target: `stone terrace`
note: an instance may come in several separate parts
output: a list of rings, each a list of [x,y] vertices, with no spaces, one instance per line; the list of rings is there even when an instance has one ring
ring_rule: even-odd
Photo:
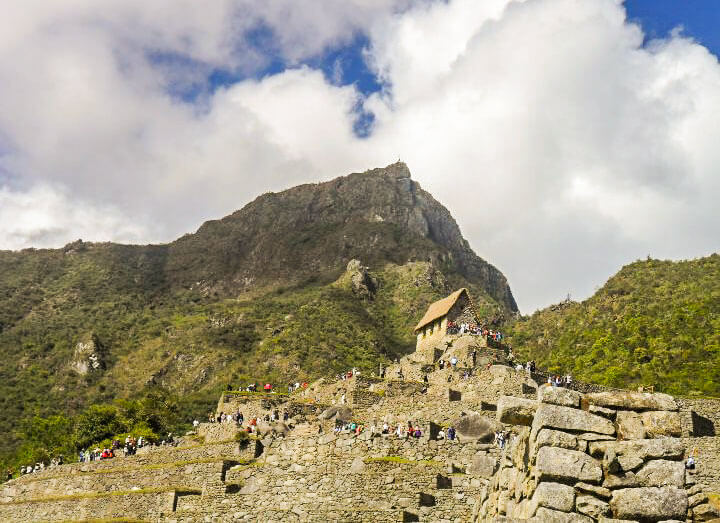
[[[242,444],[234,440],[239,429],[230,423],[201,425],[196,434],[184,437],[178,447],[145,447],[135,456],[91,463],[71,464],[13,480],[0,487],[0,521],[77,521],[120,518],[162,522],[289,521],[610,521],[614,518],[640,522],[668,520],[703,521],[719,516],[711,492],[720,492],[720,439],[715,434],[720,417],[718,400],[675,399],[665,395],[606,390],[601,387],[576,384],[573,390],[539,385],[533,376],[506,366],[502,352],[481,345],[477,337],[457,336],[442,340],[432,358],[458,357],[459,369],[442,368],[413,354],[387,369],[386,379],[358,376],[345,380],[321,380],[292,394],[223,393],[216,412],[242,411],[246,420],[263,417],[273,410],[290,412],[289,422],[258,423],[259,433]],[[423,437],[408,440],[369,432],[370,425],[408,423],[423,427]],[[332,431],[337,417],[366,425],[360,435]],[[440,427],[453,425],[459,431],[456,442],[435,438]],[[511,435],[503,451],[491,441],[499,429]],[[686,473],[683,462],[691,453],[698,456],[698,469]],[[477,365],[466,379],[472,349],[479,351]],[[405,379],[396,378],[400,368]]]

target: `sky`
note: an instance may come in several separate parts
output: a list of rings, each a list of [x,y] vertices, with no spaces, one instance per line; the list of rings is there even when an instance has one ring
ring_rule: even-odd
[[[242,207],[260,194],[389,164],[400,158],[409,165],[414,179],[450,209],[474,250],[505,273],[524,314],[564,299],[586,299],[623,265],[644,258],[690,259],[720,251],[720,63],[720,11],[712,0],[316,0],[312,2],[232,0],[197,2],[190,0],[12,0],[4,4],[0,25],[0,249],[58,247],[76,239],[138,243],[166,242]]]

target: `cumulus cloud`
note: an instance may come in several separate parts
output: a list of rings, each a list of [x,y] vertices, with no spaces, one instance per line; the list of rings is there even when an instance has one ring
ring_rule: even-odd
[[[720,216],[713,198],[719,193],[720,65],[705,48],[679,34],[644,46],[641,28],[627,22],[622,4],[614,0],[453,0],[446,2],[390,0],[319,2],[220,0],[199,7],[192,1],[109,0],[103,3],[75,0],[52,4],[33,0],[13,5],[0,24],[0,248],[59,245],[71,240],[168,241],[207,220],[232,212],[262,192],[387,164],[401,156],[419,182],[450,208],[475,250],[505,272],[525,313],[566,296],[585,297],[623,264],[644,256],[685,258],[717,251]],[[302,62],[349,41],[359,32],[369,37],[368,62],[386,87],[365,99],[352,85],[344,86]],[[375,115],[371,134],[363,139],[352,132],[358,106]],[[219,69],[245,78],[217,90],[208,90],[208,75]],[[262,74],[269,61],[280,57],[291,68],[275,74]]]

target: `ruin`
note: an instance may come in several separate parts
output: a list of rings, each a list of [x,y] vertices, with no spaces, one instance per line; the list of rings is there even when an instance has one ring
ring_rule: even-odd
[[[0,521],[79,521],[116,518],[173,523],[204,521],[537,521],[705,521],[720,517],[716,494],[720,488],[720,400],[674,398],[667,395],[614,390],[575,381],[567,387],[548,387],[541,373],[534,374],[508,366],[504,350],[490,347],[481,336],[444,334],[387,368],[384,378],[359,374],[345,380],[322,379],[290,394],[229,391],[221,396],[216,412],[243,412],[246,420],[277,410],[288,410],[288,421],[259,422],[257,435],[238,436],[240,429],[233,423],[205,423],[181,439],[177,447],[144,447],[134,456],[94,462],[69,464],[12,480],[0,486]],[[408,421],[423,428],[421,438],[404,438],[381,433],[382,423],[406,425]],[[365,426],[359,434],[333,431],[338,418]],[[458,368],[438,368],[436,359],[457,356]],[[455,441],[439,437],[441,429],[451,426],[458,432]],[[503,449],[494,442],[497,430],[509,433]],[[685,470],[685,460],[692,454],[698,460],[695,470]],[[469,355],[473,350],[478,356],[473,368]]]

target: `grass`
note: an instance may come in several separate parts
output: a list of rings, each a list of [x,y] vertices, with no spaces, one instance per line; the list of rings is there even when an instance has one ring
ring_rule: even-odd
[[[582,381],[632,390],[641,385],[654,386],[656,391],[693,398],[720,396],[720,254],[714,254],[705,258],[675,262],[650,259],[635,262],[624,267],[591,297],[581,303],[565,302],[540,311],[513,324],[509,333],[514,352],[522,360],[535,359],[539,367],[558,374],[569,373]]]
[[[175,492],[182,495],[201,495],[202,489],[183,487],[160,487],[158,488],[151,488],[123,491],[119,491],[99,493],[88,493],[59,496],[51,496],[4,502],[0,503],[0,505],[16,505],[34,503],[44,503],[53,502],[72,501],[84,499],[93,499],[119,496],[159,494],[171,492]]]
[[[709,502],[713,507],[719,510],[720,510],[720,493],[710,493],[709,495],[708,493]]]

